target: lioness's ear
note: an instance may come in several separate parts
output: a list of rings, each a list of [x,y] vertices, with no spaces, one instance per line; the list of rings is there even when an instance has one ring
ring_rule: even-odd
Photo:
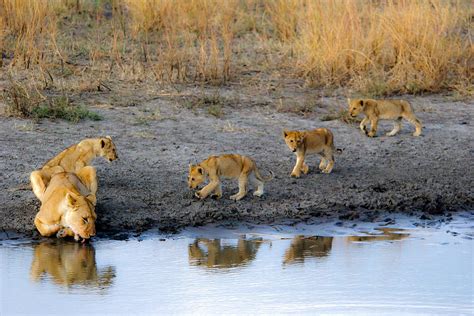
[[[69,206],[74,206],[76,204],[77,200],[77,198],[71,194],[69,193],[67,193],[66,196],[66,200]]]
[[[200,174],[203,174],[203,169],[200,167],[198,167],[197,170]]]
[[[96,195],[94,194],[88,194],[90,195],[86,196],[86,199],[90,201],[95,207],[96,205]]]
[[[100,144],[101,144],[101,148],[104,148],[105,146],[105,142],[102,138]]]
[[[286,137],[288,136],[288,131],[286,130],[283,131],[283,136]]]

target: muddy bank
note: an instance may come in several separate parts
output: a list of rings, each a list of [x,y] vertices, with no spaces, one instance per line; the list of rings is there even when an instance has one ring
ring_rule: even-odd
[[[53,122],[45,120],[39,123],[9,118],[0,117],[0,230],[35,234],[33,219],[40,205],[31,191],[18,189],[27,183],[30,172],[66,147],[86,137],[111,134],[118,148],[120,159],[110,164],[100,160],[95,160],[99,175],[98,214],[97,228],[99,233],[120,232],[140,232],[152,227],[171,232],[183,227],[223,221],[244,221],[252,223],[265,224],[333,217],[344,219],[374,220],[387,217],[385,213],[396,211],[426,216],[445,214],[464,209],[473,209],[473,148],[472,117],[474,106],[472,102],[453,102],[441,96],[409,98],[424,126],[422,137],[411,137],[412,127],[404,122],[402,131],[395,137],[380,136],[373,139],[363,136],[356,126],[346,124],[338,120],[320,121],[324,116],[345,106],[344,97],[325,98],[321,101],[325,106],[305,116],[278,112],[275,100],[260,101],[250,96],[241,95],[237,104],[223,106],[219,111],[220,118],[214,117],[208,109],[188,108],[167,97],[161,97],[143,104],[124,107],[101,106],[93,109],[104,117],[103,121],[96,122],[88,121],[73,124],[61,121]],[[275,179],[267,184],[265,197],[258,198],[248,195],[243,201],[233,202],[228,197],[237,190],[237,182],[224,181],[222,200],[195,201],[186,185],[187,166],[191,162],[197,162],[212,154],[227,153],[245,154],[254,158],[261,169],[275,172]],[[281,135],[283,128],[311,129],[317,127],[328,127],[334,132],[336,147],[346,148],[337,158],[332,175],[321,174],[317,169],[318,157],[310,156],[307,160],[311,169],[309,174],[298,179],[288,177],[296,159],[285,145]],[[382,135],[391,129],[391,123],[380,123],[378,135]]]

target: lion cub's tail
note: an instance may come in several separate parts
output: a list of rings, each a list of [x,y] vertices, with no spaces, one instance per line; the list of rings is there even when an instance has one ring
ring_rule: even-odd
[[[272,180],[274,177],[274,173],[270,170],[267,171],[270,173],[270,176],[266,177],[263,177],[260,173],[257,167],[255,167],[255,170],[254,170],[256,178],[261,181],[266,182]]]
[[[342,154],[344,152],[345,148],[335,148],[335,153],[340,154]]]

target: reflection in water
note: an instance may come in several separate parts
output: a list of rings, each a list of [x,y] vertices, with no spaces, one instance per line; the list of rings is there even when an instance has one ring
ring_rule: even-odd
[[[188,246],[188,251],[190,264],[200,266],[205,266],[209,268],[227,268],[239,266],[246,264],[254,259],[262,241],[261,239],[253,240],[239,239],[236,246],[232,245],[221,245],[221,239],[211,239],[197,238],[193,243]]]
[[[286,264],[299,263],[304,262],[304,259],[310,257],[318,258],[327,256],[331,250],[332,246],[333,237],[329,237],[313,236],[307,237],[300,235],[294,237],[292,241],[290,246],[285,253],[283,263]]]
[[[362,242],[383,241],[392,241],[401,240],[406,238],[410,236],[410,235],[411,234],[400,232],[404,230],[393,228],[378,228],[377,230],[382,232],[382,234],[379,234],[367,236],[351,236],[347,237],[347,241],[350,242]]]
[[[34,256],[30,271],[31,279],[37,282],[46,277],[52,280],[55,284],[62,285],[68,288],[77,285],[94,288],[103,289],[107,288],[111,286],[115,277],[115,267],[108,266],[100,271],[97,270],[94,247],[89,244],[83,244],[59,240],[54,241],[41,243],[34,247]]]

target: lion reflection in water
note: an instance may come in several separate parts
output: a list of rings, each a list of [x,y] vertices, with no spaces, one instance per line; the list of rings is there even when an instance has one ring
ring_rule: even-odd
[[[263,240],[251,240],[239,239],[237,245],[222,245],[220,239],[209,239],[197,238],[193,243],[189,245],[188,250],[190,264],[200,266],[204,266],[210,268],[229,268],[243,265],[253,260]]]
[[[34,249],[34,255],[30,273],[32,280],[39,282],[45,274],[56,284],[71,287],[75,285],[79,285],[103,289],[111,286],[115,277],[115,269],[110,265],[98,272],[95,257],[95,250],[92,245],[86,244],[79,244],[71,242],[60,241],[49,242],[36,245]]]
[[[350,242],[362,242],[383,241],[395,241],[402,240],[410,236],[410,234],[408,233],[403,233],[401,229],[389,228],[380,228],[376,230],[383,232],[382,233],[382,234],[371,235],[365,236],[351,236],[347,237],[347,241]]]
[[[331,250],[332,246],[333,237],[327,237],[313,236],[307,237],[300,235],[294,237],[289,248],[285,253],[284,257],[283,264],[287,264],[298,263],[304,262],[305,258],[311,257],[315,258],[319,258],[327,256]]]

